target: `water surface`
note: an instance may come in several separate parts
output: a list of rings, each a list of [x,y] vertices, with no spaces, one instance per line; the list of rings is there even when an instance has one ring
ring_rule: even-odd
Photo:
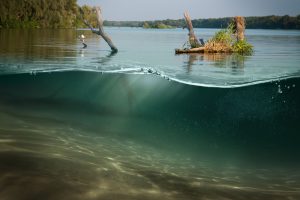
[[[228,55],[224,54],[206,55],[199,54],[174,56],[174,48],[180,48],[187,41],[187,31],[182,29],[160,30],[147,30],[136,28],[108,28],[107,30],[120,50],[118,54],[113,55],[108,51],[110,47],[96,35],[91,34],[89,30],[35,30],[1,30],[1,73],[22,73],[59,70],[86,70],[106,72],[117,71],[148,72],[148,69],[178,81],[196,85],[220,87],[229,87],[262,82],[263,81],[295,76],[299,76],[300,50],[300,31],[264,30],[246,30],[247,39],[254,47],[255,51],[253,56]],[[214,29],[196,29],[197,35],[206,41],[218,30]],[[89,48],[84,49],[77,38],[81,33],[87,36],[86,42]]]

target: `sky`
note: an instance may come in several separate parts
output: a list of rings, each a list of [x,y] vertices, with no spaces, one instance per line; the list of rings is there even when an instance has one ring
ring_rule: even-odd
[[[101,6],[103,11],[103,15],[106,20],[115,20],[119,21],[134,20],[140,21],[145,20],[168,19],[179,19],[183,18],[183,12],[188,11],[193,19],[200,18],[207,18],[230,17],[238,15],[247,16],[285,15],[290,15],[294,16],[300,14],[300,0],[78,0],[79,5],[87,4],[92,6],[97,5]]]

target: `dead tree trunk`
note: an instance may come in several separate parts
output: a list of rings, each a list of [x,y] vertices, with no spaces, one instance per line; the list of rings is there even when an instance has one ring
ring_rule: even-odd
[[[99,30],[95,30],[87,20],[83,19],[84,23],[90,28],[92,32],[96,34],[101,36],[107,43],[110,47],[112,51],[113,52],[117,52],[118,50],[116,46],[113,43],[110,37],[104,32],[103,25],[103,21],[101,11],[101,9],[98,5],[96,8],[96,12],[97,16],[98,26]]]
[[[244,17],[238,16],[237,15],[234,19],[235,33],[236,33],[237,41],[241,41],[244,40],[245,36],[244,31],[245,33],[245,21]]]
[[[190,16],[189,16],[188,12],[185,12],[184,15],[188,30],[189,30],[189,42],[191,46],[191,48],[197,48],[201,46],[200,42],[199,41],[195,35],[194,32],[193,27]]]

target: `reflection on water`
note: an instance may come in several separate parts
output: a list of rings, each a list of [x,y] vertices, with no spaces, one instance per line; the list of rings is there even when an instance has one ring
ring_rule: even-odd
[[[93,59],[94,63],[98,63],[99,64],[104,65],[112,60],[113,58],[117,53],[118,52],[112,52],[114,51],[110,52],[105,56],[97,58],[95,58]]]
[[[70,29],[62,30],[34,30],[10,29],[8,30],[1,30],[0,33],[1,48],[0,51],[1,61],[7,56],[10,60],[12,56],[13,57],[17,57],[24,60],[53,59],[58,59],[71,57],[75,57],[75,53],[74,48],[76,44],[76,32]]]
[[[86,52],[85,48],[81,48],[83,49],[80,49],[79,53],[80,57],[85,57],[85,50]]]
[[[223,68],[231,68],[233,73],[243,73],[243,68],[244,68],[247,57],[242,55],[236,54],[215,53],[192,53],[186,55],[188,61],[184,61],[184,65],[187,69],[187,73],[191,73],[193,69],[192,70],[193,66],[199,67],[197,66],[201,65],[204,65],[204,63],[208,63],[212,66]]]

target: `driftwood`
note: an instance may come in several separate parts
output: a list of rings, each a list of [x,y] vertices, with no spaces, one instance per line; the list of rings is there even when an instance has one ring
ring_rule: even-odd
[[[191,48],[197,48],[202,46],[198,39],[197,38],[194,33],[193,27],[190,16],[189,15],[187,11],[186,13],[185,11],[184,16],[187,26],[187,28],[189,32],[189,42],[191,46]]]
[[[175,53],[177,54],[192,53],[204,53],[205,51],[205,47],[197,47],[199,48],[184,49],[175,49]]]
[[[187,28],[189,32],[188,36],[189,36],[190,49],[175,49],[175,53],[177,54],[192,53],[204,53],[205,49],[203,45],[200,43],[195,34],[193,28],[192,22],[190,17],[187,11],[186,13],[185,11],[184,16],[186,22]]]
[[[116,46],[113,43],[110,37],[104,32],[103,25],[103,21],[101,12],[101,8],[98,6],[94,9],[96,9],[97,18],[98,26],[98,30],[94,29],[90,23],[87,20],[83,19],[84,23],[90,28],[92,32],[96,34],[101,36],[107,43],[110,47],[112,51],[113,52],[117,52],[118,50]]]
[[[234,31],[236,35],[237,39],[237,41],[241,41],[244,40],[245,36],[244,31],[245,33],[245,21],[244,17],[238,16],[237,15],[234,19]]]

